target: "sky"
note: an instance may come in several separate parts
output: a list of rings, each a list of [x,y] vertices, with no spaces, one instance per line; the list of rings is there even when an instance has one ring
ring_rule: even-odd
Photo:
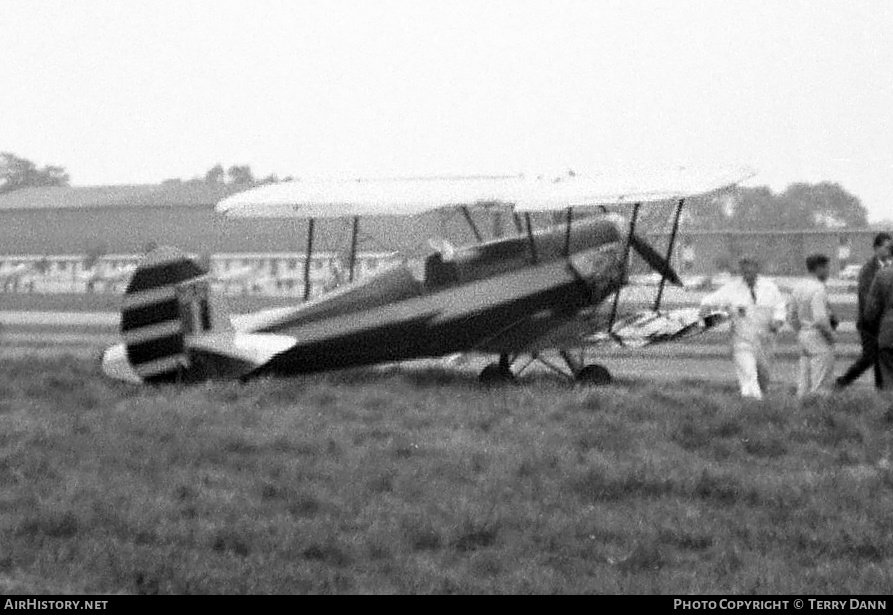
[[[277,1],[0,0],[0,150],[67,169],[75,185],[143,183],[202,175],[214,165],[250,164],[256,175],[331,176],[384,176],[577,171],[750,165],[759,173],[749,184],[782,189],[791,182],[837,181],[863,201],[872,220],[893,219],[893,3],[886,0],[552,1],[375,0]]]

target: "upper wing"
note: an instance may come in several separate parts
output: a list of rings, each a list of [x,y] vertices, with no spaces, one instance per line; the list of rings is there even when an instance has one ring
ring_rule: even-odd
[[[711,193],[742,181],[753,175],[752,170],[739,168],[734,170],[714,173],[697,173],[682,169],[661,173],[639,173],[631,176],[609,175],[584,177],[578,176],[557,180],[517,176],[411,179],[299,181],[265,185],[233,195],[219,202],[216,210],[232,217],[279,217],[324,218],[383,215],[414,215],[441,208],[489,203],[513,204],[518,211],[547,211],[576,206],[661,201]]]
[[[591,176],[577,177],[552,184],[553,196],[550,202],[532,206],[526,203],[517,204],[516,209],[520,211],[563,209],[569,207],[661,202],[711,194],[733,186],[755,175],[754,171],[747,167],[712,171],[695,171],[682,168],[664,171],[640,173],[607,173]]]
[[[536,183],[519,177],[472,177],[460,178],[298,181],[266,185],[232,195],[218,203],[216,210],[232,217],[273,217],[334,218],[351,216],[412,215],[450,206],[472,205],[481,202],[515,203],[536,191]]]

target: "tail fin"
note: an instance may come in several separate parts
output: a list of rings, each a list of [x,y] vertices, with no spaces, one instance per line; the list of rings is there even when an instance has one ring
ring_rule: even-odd
[[[126,289],[121,318],[121,331],[129,364],[142,381],[153,383],[178,381],[189,366],[185,343],[186,335],[210,330],[213,324],[209,299],[209,288],[206,276],[208,270],[177,249],[161,247],[148,254],[137,268]]]
[[[295,338],[283,335],[235,331],[226,315],[214,315],[211,304],[208,269],[196,261],[173,248],[160,248],[147,255],[137,268],[125,292],[121,317],[121,331],[124,342],[106,350],[102,359],[102,370],[110,377],[134,383],[148,383],[195,382],[211,378],[243,378],[255,372],[279,354],[287,351],[297,343]]]

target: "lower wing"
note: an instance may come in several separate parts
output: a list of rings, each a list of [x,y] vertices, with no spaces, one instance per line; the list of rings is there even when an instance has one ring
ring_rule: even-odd
[[[667,342],[678,341],[700,335],[727,322],[728,316],[719,310],[702,316],[698,308],[680,308],[672,310],[643,310],[631,316],[618,320],[609,330],[607,319],[596,315],[580,315],[573,317],[560,317],[546,311],[532,315],[494,334],[491,338],[482,341],[475,349],[481,352],[516,354],[529,354],[551,349],[570,349],[582,346],[607,346],[639,348]]]

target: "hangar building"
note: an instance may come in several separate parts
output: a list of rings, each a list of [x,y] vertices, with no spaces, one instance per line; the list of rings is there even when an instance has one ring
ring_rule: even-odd
[[[150,245],[172,245],[196,254],[213,255],[229,267],[229,260],[275,267],[272,262],[281,261],[283,267],[298,269],[305,250],[306,225],[302,221],[286,219],[225,219],[214,211],[216,202],[244,187],[200,181],[190,181],[145,185],[25,188],[0,196],[0,261],[23,257],[78,261],[91,254],[129,260],[137,258]],[[832,257],[833,274],[869,257],[874,230],[830,230],[790,232],[691,231],[682,227],[673,263],[684,274],[710,274],[726,268],[745,252],[762,256],[769,274],[800,275],[805,255],[821,251]],[[367,255],[366,263],[396,250],[411,253],[430,251],[427,241],[432,236],[445,237],[458,244],[475,240],[461,216],[439,211],[413,219],[371,218],[363,220],[359,252]],[[336,220],[318,221],[314,252],[324,259],[342,257],[349,242],[349,222]],[[505,214],[476,212],[476,221],[486,235],[515,231]],[[650,238],[660,250],[667,243],[668,233],[652,233]]]

